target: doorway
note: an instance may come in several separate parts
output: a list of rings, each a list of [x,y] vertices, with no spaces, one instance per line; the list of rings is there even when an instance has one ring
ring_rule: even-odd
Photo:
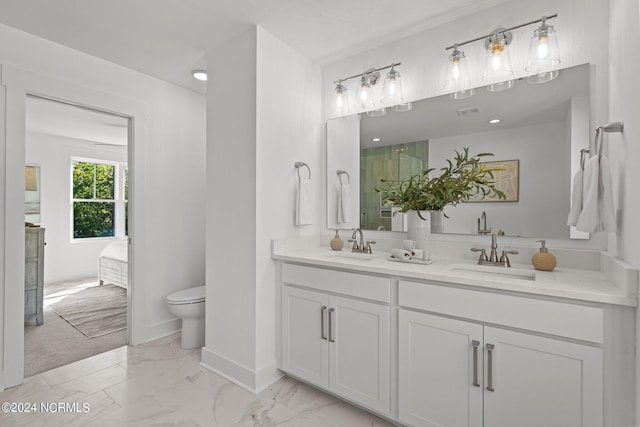
[[[143,242],[147,239],[145,225],[140,219],[145,213],[139,213],[136,201],[136,182],[144,182],[144,154],[146,139],[145,123],[148,109],[146,105],[130,99],[92,89],[25,70],[2,64],[0,97],[6,102],[0,104],[0,116],[4,117],[5,132],[0,135],[0,141],[5,148],[4,169],[5,182],[4,191],[4,211],[0,216],[4,224],[3,228],[5,245],[0,250],[5,262],[0,268],[4,280],[0,284],[0,305],[4,315],[0,320],[2,332],[1,355],[3,363],[0,375],[0,389],[22,384],[24,371],[25,233],[25,148],[26,134],[25,121],[27,96],[31,95],[121,116],[128,120],[128,170],[129,190],[128,215],[128,258],[133,266],[136,259],[143,259],[143,248],[135,242]],[[140,265],[135,269],[128,269],[130,287],[127,293],[128,321],[127,340],[131,346],[145,341],[145,281],[137,278],[145,274],[145,265]]]
[[[26,105],[25,172],[34,167],[38,178],[36,185],[26,185],[25,198],[28,202],[26,215],[25,270],[24,376],[28,377],[127,344],[127,302],[128,278],[127,222],[128,188],[128,118],[94,109],[27,94]],[[41,260],[33,245],[38,245],[30,236],[35,233],[41,234]]]

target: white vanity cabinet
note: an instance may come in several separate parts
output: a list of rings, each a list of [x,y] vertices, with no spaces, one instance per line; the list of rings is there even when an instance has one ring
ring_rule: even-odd
[[[399,309],[399,420],[413,426],[435,426],[534,427],[545,426],[572,427],[603,426],[603,351],[601,347],[603,317],[602,308],[487,293],[412,282],[399,281],[399,305],[409,307]],[[449,316],[470,318],[469,322]],[[580,324],[591,331],[580,331]],[[526,331],[509,330],[515,327]]]
[[[291,375],[384,414],[390,414],[390,328],[389,279],[377,277],[289,264],[284,264],[283,268],[282,305],[282,348],[281,369]],[[359,298],[349,297],[357,293]]]

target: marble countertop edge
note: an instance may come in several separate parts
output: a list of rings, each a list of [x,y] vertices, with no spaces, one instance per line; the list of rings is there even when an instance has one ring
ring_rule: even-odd
[[[451,271],[452,266],[464,265],[473,266],[478,264],[466,260],[435,258],[430,265],[392,262],[388,260],[389,254],[385,252],[380,252],[361,258],[354,257],[349,250],[335,251],[323,246],[307,247],[273,246],[272,258],[277,260],[362,273],[383,275],[401,279],[414,279],[435,281],[444,284],[460,285],[479,289],[507,291],[533,295],[633,307],[638,307],[637,286],[622,286],[609,275],[599,271],[558,268],[551,272],[537,271],[530,265],[512,264],[513,272],[535,271],[536,281],[502,277],[480,278],[466,277]],[[630,290],[629,295],[623,290]],[[466,276],[474,274],[470,272]]]

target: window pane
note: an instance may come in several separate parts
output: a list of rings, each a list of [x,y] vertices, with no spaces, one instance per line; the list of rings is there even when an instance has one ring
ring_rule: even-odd
[[[83,162],[73,162],[73,198],[78,199],[90,199],[94,198],[94,164]]]
[[[114,220],[115,203],[107,202],[74,202],[73,206],[74,216],[74,238],[106,237],[115,235]]]
[[[96,164],[96,199],[113,200],[114,198],[115,167],[116,166],[111,165],[101,164]]]
[[[128,168],[125,168],[124,171],[124,200],[128,200]]]

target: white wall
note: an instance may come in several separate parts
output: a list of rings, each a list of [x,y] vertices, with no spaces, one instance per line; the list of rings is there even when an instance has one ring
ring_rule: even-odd
[[[296,161],[305,161],[311,167],[313,190],[318,201],[324,198],[324,179],[322,169],[320,70],[312,62],[258,27],[208,53],[208,68],[234,70],[225,80],[210,80],[208,88],[207,137],[208,190],[207,195],[207,318],[206,345],[203,351],[203,364],[252,390],[261,390],[277,376],[275,353],[275,317],[276,297],[274,284],[275,270],[270,247],[271,239],[288,236],[317,234],[324,227],[321,203],[316,203],[314,225],[294,226],[295,192],[297,181]]]
[[[166,307],[165,296],[174,291],[204,283],[204,234],[202,230],[205,217],[205,96],[5,26],[0,25],[0,61],[3,65],[3,80],[8,66],[28,72],[15,71],[12,75],[27,87],[36,80],[41,91],[60,94],[64,98],[79,98],[85,104],[97,106],[110,105],[117,111],[118,106],[136,105],[130,111],[142,111],[134,118],[135,137],[144,136],[134,141],[130,169],[132,176],[132,209],[135,214],[132,239],[135,263],[132,267],[137,295],[134,322],[136,326],[134,343],[143,342],[178,329],[180,325]],[[11,253],[24,245],[20,243],[24,214],[19,213],[19,200],[25,196],[19,181],[23,182],[24,142],[5,138],[5,127],[24,121],[24,98],[19,89],[3,86],[0,90],[0,148],[7,156],[0,166],[0,220],[4,225],[0,230],[0,255],[5,261],[1,271],[0,298],[7,296],[16,301],[0,299],[3,307],[20,306],[23,293],[16,267],[6,267],[9,263],[20,265],[19,256]],[[22,324],[17,309],[0,318],[0,328],[3,332],[0,351],[5,356],[0,377],[0,388],[21,376],[22,369],[16,348],[21,346]],[[24,138],[24,130],[15,133]]]
[[[98,148],[90,142],[57,136],[38,133],[27,133],[26,163],[40,166],[41,174],[41,224],[45,229],[46,238],[44,272],[45,284],[88,277],[98,277],[98,257],[106,245],[116,239],[106,239],[71,242],[70,196],[70,177],[71,157],[77,157],[127,163],[127,147],[118,148],[105,146]]]
[[[445,232],[452,233],[474,234],[477,230],[477,220],[485,210],[487,217],[487,227],[491,227],[495,234],[502,228],[508,236],[534,236],[544,238],[569,238],[569,230],[565,223],[569,210],[568,163],[565,136],[565,123],[560,121],[541,124],[444,138],[434,138],[429,141],[429,167],[439,169],[446,166],[446,159],[452,159],[455,151],[468,147],[470,155],[485,152],[494,153],[493,157],[484,157],[483,161],[519,160],[519,202],[462,203],[455,207],[446,207],[445,212],[450,218],[445,220]]]
[[[636,267],[640,267],[640,201],[637,185],[640,181],[640,169],[637,164],[640,160],[640,81],[637,76],[637,71],[640,67],[640,9],[638,1],[622,0],[610,0],[610,31],[609,48],[610,71],[609,88],[610,92],[608,117],[610,121],[624,120],[625,125],[623,134],[609,134],[605,136],[609,151],[608,154],[612,161],[612,171],[615,180],[620,183],[619,191],[616,195],[619,210],[618,214],[619,224],[617,247],[619,256]],[[636,361],[636,425],[640,419],[640,317],[636,310],[636,345],[635,349]]]

